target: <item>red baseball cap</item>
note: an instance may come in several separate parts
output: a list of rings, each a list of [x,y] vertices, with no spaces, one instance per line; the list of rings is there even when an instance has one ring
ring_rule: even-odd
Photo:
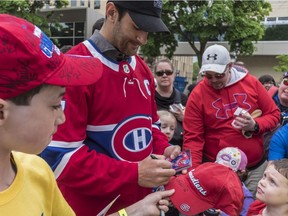
[[[186,174],[177,176],[172,178],[165,187],[165,189],[175,189],[175,193],[170,198],[175,207],[184,215],[193,215],[201,213],[210,208],[220,209],[230,216],[238,216],[242,209],[244,197],[242,186],[239,178],[236,173],[231,170],[231,169],[220,164],[208,162],[200,165]]]
[[[62,54],[57,46],[36,26],[26,20],[5,14],[0,14],[0,51],[1,55],[0,62],[0,98],[7,99],[17,96],[30,90],[44,83],[53,85],[62,86],[88,85],[94,83],[101,77],[102,71],[102,65],[98,59],[92,57],[73,55],[66,55]]]

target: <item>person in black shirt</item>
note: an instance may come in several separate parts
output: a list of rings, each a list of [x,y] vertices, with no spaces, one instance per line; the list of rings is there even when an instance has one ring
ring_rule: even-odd
[[[177,125],[175,133],[170,143],[176,145],[182,146],[183,140],[183,131],[182,122],[184,117],[184,113],[187,100],[187,96],[183,93],[176,89],[173,84],[175,79],[176,74],[175,74],[173,66],[169,59],[163,59],[159,61],[154,65],[154,72],[157,84],[156,88],[155,97],[156,102],[158,110],[168,110],[173,113],[177,120]]]

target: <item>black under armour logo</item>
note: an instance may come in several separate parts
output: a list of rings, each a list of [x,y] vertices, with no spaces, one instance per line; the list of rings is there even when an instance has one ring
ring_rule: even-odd
[[[214,58],[214,60],[217,60],[217,54],[213,55],[208,54],[207,56],[207,60],[211,59],[209,58]]]

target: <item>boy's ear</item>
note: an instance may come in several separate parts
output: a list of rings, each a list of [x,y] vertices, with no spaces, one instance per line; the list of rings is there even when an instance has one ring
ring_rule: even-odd
[[[7,119],[5,118],[6,114],[5,116],[5,110],[6,110],[8,105],[7,101],[4,100],[0,98],[0,125],[4,124],[3,123],[3,120]]]

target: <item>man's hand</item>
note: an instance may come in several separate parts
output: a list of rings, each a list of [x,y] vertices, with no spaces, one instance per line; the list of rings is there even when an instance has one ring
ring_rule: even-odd
[[[172,112],[178,121],[182,122],[184,118],[184,114],[185,110],[183,109],[177,109],[176,111]]]
[[[169,210],[168,204],[169,205],[168,197],[172,195],[175,191],[174,189],[171,190],[163,191],[159,191],[148,195],[144,198],[136,203],[126,208],[125,209],[127,213],[127,215],[132,216],[140,216],[138,215],[145,216],[159,216],[161,210],[165,212]],[[119,216],[118,212],[108,216]]]
[[[177,173],[176,172],[173,168],[172,170],[172,166],[171,162],[167,161],[163,155],[153,155],[158,159],[154,159],[149,156],[143,160],[138,163],[138,184],[143,187],[153,188],[154,187],[158,187],[158,186],[167,184],[171,176],[175,175]]]
[[[174,159],[179,155],[181,151],[181,147],[177,145],[172,145],[168,147],[167,147],[164,152],[164,156],[167,158],[168,157],[172,159]]]
[[[172,190],[162,191],[158,191],[154,193],[147,195],[143,200],[139,201],[142,202],[141,205],[140,212],[144,213],[143,215],[151,216],[154,215],[160,215],[160,210],[167,212],[169,209],[168,204],[169,206],[169,201],[168,197],[172,195],[175,191],[173,188]]]
[[[243,113],[239,116],[235,118],[234,123],[237,127],[234,127],[239,129],[241,130],[248,131],[253,131],[256,123],[252,116],[247,112],[246,112],[244,113]]]
[[[181,151],[181,147],[177,145],[174,145],[167,147],[164,152],[164,154],[165,158],[170,157],[171,159],[175,159],[180,153]],[[186,169],[185,169],[181,171],[182,174],[186,174],[188,170]]]

